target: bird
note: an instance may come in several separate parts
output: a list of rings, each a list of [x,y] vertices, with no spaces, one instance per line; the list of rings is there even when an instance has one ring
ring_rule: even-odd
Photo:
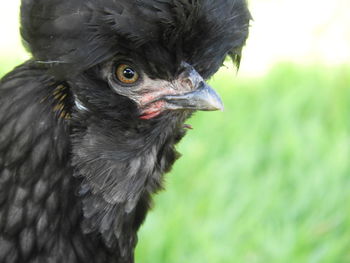
[[[196,111],[223,110],[223,104],[219,95],[207,82],[229,56],[239,66],[243,47],[248,37],[251,17],[246,0],[21,0],[21,36],[31,58],[11,71],[0,80],[0,263],[133,263],[138,231],[152,205],[152,196],[163,189],[164,178],[180,155],[175,148],[191,127],[184,122]]]

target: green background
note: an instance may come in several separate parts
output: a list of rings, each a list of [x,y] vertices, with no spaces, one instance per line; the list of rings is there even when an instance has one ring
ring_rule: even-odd
[[[324,262],[335,263],[350,262],[350,166],[349,162],[350,122],[350,67],[346,63],[349,50],[340,48],[347,35],[334,25],[342,24],[342,10],[346,2],[338,0],[331,3],[335,17],[317,31],[312,23],[324,19],[324,14],[320,11],[304,21],[306,26],[297,32],[284,33],[283,28],[293,28],[293,12],[287,14],[280,31],[266,25],[276,25],[277,17],[270,7],[295,6],[296,10],[303,10],[301,1],[256,1],[250,1],[254,16],[259,19],[253,23],[251,39],[248,43],[241,70],[237,75],[228,61],[228,68],[223,68],[210,82],[222,96],[225,104],[225,112],[199,112],[188,122],[194,127],[177,147],[184,157],[177,161],[171,173],[167,175],[166,190],[155,197],[155,207],[148,217],[139,234],[139,243],[137,249],[137,262],[148,263],[253,263]],[[0,52],[0,76],[27,57],[20,48],[18,38],[15,46],[7,43],[7,36],[15,32],[17,24],[2,24],[2,48]],[[283,45],[280,34],[291,35],[300,45]],[[313,9],[303,11],[319,10],[321,3],[314,2]],[[328,50],[322,49],[330,40],[335,47],[328,45]],[[17,22],[16,13],[12,13],[11,19]],[[310,26],[313,35],[306,30]]]

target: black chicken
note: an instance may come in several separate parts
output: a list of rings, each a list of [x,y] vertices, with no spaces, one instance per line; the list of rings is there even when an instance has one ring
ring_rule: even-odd
[[[231,56],[235,63],[239,64],[241,49],[247,39],[250,15],[244,0],[22,0],[21,13],[21,32],[25,43],[34,57],[1,79],[0,86],[0,263],[103,263],[132,263],[134,250],[137,240],[137,231],[144,219],[151,202],[151,195],[162,188],[162,178],[178,157],[174,145],[184,136],[187,126],[183,123],[196,110],[213,110],[222,109],[220,98],[204,81],[218,70],[227,55]]]

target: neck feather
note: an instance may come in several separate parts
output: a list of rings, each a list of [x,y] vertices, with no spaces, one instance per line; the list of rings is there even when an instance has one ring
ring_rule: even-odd
[[[82,120],[83,116],[78,114],[73,119],[78,122],[72,136],[73,148],[73,165],[75,169],[75,176],[82,178],[82,183],[79,189],[79,194],[83,204],[84,216],[84,222],[83,227],[86,232],[97,232],[101,233],[107,245],[111,247],[118,246],[122,257],[132,257],[133,249],[136,243],[136,232],[143,220],[150,204],[150,195],[162,188],[163,174],[169,171],[173,163],[179,156],[175,149],[175,145],[185,134],[182,124],[187,115],[167,115],[153,121],[121,122],[96,118],[90,115],[88,120]]]

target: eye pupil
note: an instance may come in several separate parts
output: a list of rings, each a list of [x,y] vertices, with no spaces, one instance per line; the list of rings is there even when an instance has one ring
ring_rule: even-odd
[[[135,75],[135,71],[134,70],[130,68],[126,68],[125,70],[124,68],[123,75],[124,77],[128,79],[133,79]]]

